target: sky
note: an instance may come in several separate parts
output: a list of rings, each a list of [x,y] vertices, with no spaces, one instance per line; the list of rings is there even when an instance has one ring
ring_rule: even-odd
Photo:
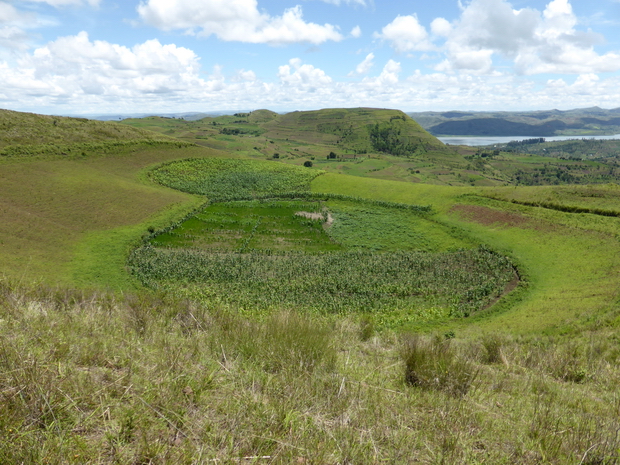
[[[279,112],[340,107],[396,108],[404,111],[563,110],[596,106],[609,109],[620,107],[620,0],[146,0],[0,0],[0,108],[56,115],[205,112],[267,108]]]

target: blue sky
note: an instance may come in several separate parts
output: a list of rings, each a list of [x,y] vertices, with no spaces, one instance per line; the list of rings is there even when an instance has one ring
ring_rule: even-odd
[[[201,111],[268,109],[286,111],[358,106],[397,108],[406,111],[475,110],[524,110],[565,109],[595,106],[620,108],[620,0],[437,0],[433,1],[325,0],[0,0],[0,108],[51,114],[162,113]]]

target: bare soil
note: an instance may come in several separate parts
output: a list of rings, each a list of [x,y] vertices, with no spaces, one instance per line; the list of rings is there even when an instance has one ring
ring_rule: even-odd
[[[295,215],[314,220],[323,220],[324,218],[323,213],[309,212],[301,211],[297,211],[299,212],[295,212]],[[327,217],[327,221],[323,222],[323,227],[326,229],[332,225],[334,220],[331,214],[328,211]]]

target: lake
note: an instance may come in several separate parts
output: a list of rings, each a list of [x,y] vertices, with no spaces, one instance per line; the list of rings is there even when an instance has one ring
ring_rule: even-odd
[[[475,136],[460,136],[456,137],[438,137],[439,140],[446,144],[453,145],[484,146],[499,144],[505,144],[511,141],[520,141],[529,139],[538,138],[537,136],[487,136],[483,137]],[[615,135],[577,136],[561,136],[543,137],[547,142],[580,139],[594,139],[601,140],[620,139],[620,134]]]

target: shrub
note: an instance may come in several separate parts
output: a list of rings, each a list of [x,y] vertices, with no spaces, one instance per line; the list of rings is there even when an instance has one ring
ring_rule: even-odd
[[[303,166],[308,167],[312,167],[313,165],[312,161],[308,161],[310,160],[304,162]]]
[[[477,371],[471,363],[458,356],[451,343],[451,339],[446,339],[439,337],[435,337],[430,340],[426,340],[418,336],[410,336],[404,342],[401,353],[405,368],[404,379],[407,384],[425,389],[438,390],[457,396],[463,396],[469,391],[477,375]]]

